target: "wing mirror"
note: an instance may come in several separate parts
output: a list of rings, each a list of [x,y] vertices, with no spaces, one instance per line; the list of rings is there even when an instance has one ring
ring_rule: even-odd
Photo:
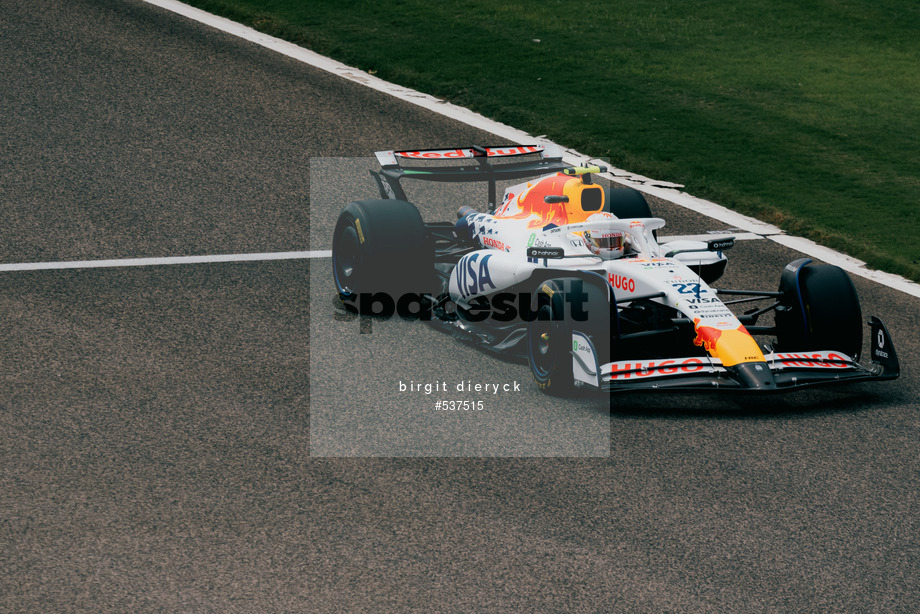
[[[681,249],[673,250],[665,254],[665,257],[670,258],[680,253],[703,252],[712,252],[723,251],[732,248],[735,242],[735,238],[733,237],[713,239],[706,242],[706,248],[699,248]]]

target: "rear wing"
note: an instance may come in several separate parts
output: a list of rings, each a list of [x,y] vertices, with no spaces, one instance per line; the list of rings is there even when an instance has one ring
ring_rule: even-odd
[[[489,183],[489,206],[491,212],[496,203],[496,181],[522,179],[561,171],[572,166],[562,160],[562,151],[557,145],[539,145],[483,147],[479,146],[439,149],[388,151],[375,152],[376,157],[381,167],[381,171],[371,171],[383,198],[403,200],[407,199],[400,182],[404,178],[438,182],[474,182],[483,181]],[[525,160],[493,164],[496,159],[530,158]],[[429,162],[459,162],[459,165],[440,166]],[[414,162],[425,162],[423,166],[406,166]]]
[[[391,151],[380,151],[375,154],[382,168],[396,167],[400,166],[400,160],[450,160],[484,158],[504,158],[539,154],[541,160],[561,160],[562,155],[558,145],[531,145],[529,146],[512,146],[490,147],[473,146],[464,148]]]

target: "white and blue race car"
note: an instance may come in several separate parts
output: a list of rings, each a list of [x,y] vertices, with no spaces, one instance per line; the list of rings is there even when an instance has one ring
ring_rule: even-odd
[[[727,262],[723,252],[734,245],[731,236],[705,242],[684,240],[658,244],[658,231],[666,222],[653,216],[643,194],[629,188],[605,188],[594,176],[606,169],[599,166],[576,167],[564,162],[557,147],[537,145],[377,152],[380,170],[372,171],[382,198],[349,203],[340,214],[333,236],[333,274],[338,294],[348,308],[372,316],[398,315],[431,321],[492,351],[524,356],[541,391],[564,395],[581,388],[615,392],[653,390],[775,392],[822,384],[898,378],[899,362],[887,329],[877,317],[870,318],[869,363],[860,363],[864,325],[854,284],[842,269],[801,258],[781,271],[778,291],[716,289],[710,285],[721,277]],[[490,191],[484,212],[461,206],[457,222],[425,222],[405,193],[401,181],[410,179],[438,182],[485,182]],[[738,316],[730,307],[754,301],[762,305]],[[497,201],[498,182],[511,184]],[[772,322],[757,324],[768,313]]]

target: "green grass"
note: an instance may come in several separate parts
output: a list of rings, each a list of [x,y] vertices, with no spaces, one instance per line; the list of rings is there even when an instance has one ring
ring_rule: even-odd
[[[540,2],[485,0],[302,1],[280,0],[186,0],[191,4],[235,19],[264,32],[293,41],[397,83],[444,98],[531,133],[540,134],[634,172],[687,185],[688,191],[863,259],[872,266],[920,281],[920,56],[920,3],[897,0],[734,0],[595,2],[548,0]],[[418,142],[417,147],[444,145]]]

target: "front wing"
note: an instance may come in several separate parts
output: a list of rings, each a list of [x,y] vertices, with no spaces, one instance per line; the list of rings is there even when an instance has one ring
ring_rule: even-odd
[[[871,364],[867,366],[838,351],[817,351],[786,353],[773,352],[765,356],[765,362],[747,363],[726,367],[717,358],[696,356],[669,359],[627,360],[598,365],[595,359],[592,365],[593,350],[587,337],[577,332],[573,332],[573,374],[577,383],[613,392],[650,391],[691,392],[698,391],[781,392],[811,386],[863,381],[892,380],[900,375],[900,364],[888,331],[879,318],[872,317],[869,321],[871,331],[870,350]]]

